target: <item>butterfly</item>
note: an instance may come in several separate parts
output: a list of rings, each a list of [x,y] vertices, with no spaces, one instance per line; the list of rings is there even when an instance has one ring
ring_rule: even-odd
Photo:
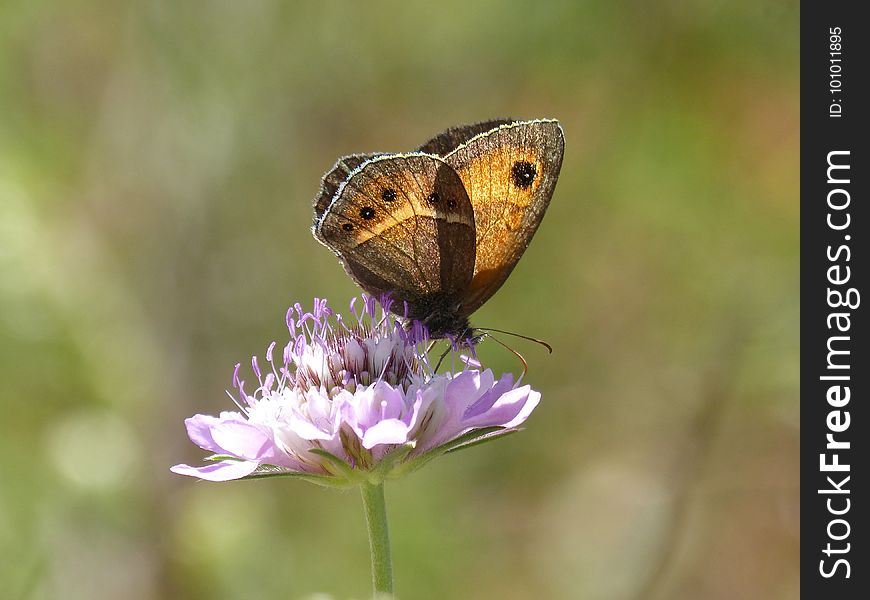
[[[363,290],[376,297],[389,296],[394,302],[391,309],[399,315],[423,322],[432,338],[450,337],[473,344],[475,339],[468,318],[502,286],[528,246],[550,202],[563,160],[564,136],[559,122],[552,119],[527,120],[499,119],[447,129],[411,152],[402,154],[382,153],[343,156],[323,178],[314,206],[313,236],[336,254],[347,273]]]

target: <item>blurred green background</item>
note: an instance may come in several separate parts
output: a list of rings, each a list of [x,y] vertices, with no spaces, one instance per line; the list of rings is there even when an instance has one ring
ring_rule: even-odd
[[[336,261],[310,234],[311,203],[322,175],[340,154],[408,150],[447,126],[502,116],[560,118],[566,133],[565,161],[551,207],[533,243],[503,290],[475,315],[474,323],[541,336],[556,348],[551,356],[533,344],[513,340],[530,364],[529,380],[544,396],[523,434],[441,460],[387,489],[398,590],[402,599],[790,599],[798,596],[798,167],[799,144],[798,3],[783,1],[483,2],[67,1],[5,1],[0,18],[0,552],[0,596],[16,599],[362,599],[369,591],[367,543],[359,497],[286,480],[205,484],[170,474],[170,464],[199,461],[204,454],[187,440],[182,422],[189,414],[225,410],[232,366],[286,335],[282,318],[289,303],[324,296],[341,309],[357,290]],[[482,353],[493,369],[519,371],[513,356],[491,343]]]

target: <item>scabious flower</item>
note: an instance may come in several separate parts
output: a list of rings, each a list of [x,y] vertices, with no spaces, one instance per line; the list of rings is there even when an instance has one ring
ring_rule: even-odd
[[[212,454],[206,466],[177,465],[171,468],[176,473],[213,481],[281,475],[289,475],[331,486],[351,485],[363,481],[381,481],[413,471],[435,456],[510,433],[526,420],[540,400],[540,394],[506,374],[498,379],[473,358],[461,356],[462,368],[457,372],[436,373],[427,355],[428,336],[424,327],[415,321],[405,326],[389,311],[389,299],[382,300],[380,312],[374,299],[366,296],[349,304],[354,319],[346,321],[323,301],[315,298],[313,311],[305,311],[298,303],[287,311],[286,322],[290,335],[280,360],[275,360],[275,341],[266,350],[266,369],[253,356],[251,365],[257,388],[248,394],[237,364],[232,378],[238,410],[223,412],[217,417],[198,414],[185,421],[190,440]]]

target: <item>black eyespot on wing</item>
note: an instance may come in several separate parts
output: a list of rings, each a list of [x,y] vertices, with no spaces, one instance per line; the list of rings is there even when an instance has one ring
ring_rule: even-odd
[[[359,213],[361,218],[368,220],[373,218],[375,215],[375,210],[371,207],[366,206],[366,207],[361,208]]]
[[[428,202],[433,205],[438,205],[440,201],[440,196],[438,192],[432,192],[427,198]]]
[[[452,210],[456,208],[457,207],[457,203],[455,199],[451,198],[449,199],[448,199],[446,203],[448,208]]]
[[[516,161],[512,168],[512,179],[514,184],[519,188],[526,189],[532,185],[537,172],[535,165],[526,161]]]
[[[382,190],[381,196],[384,201],[388,202],[392,202],[396,200],[397,194],[395,190],[390,188]]]
[[[353,230],[354,229],[354,225],[350,223],[345,223],[341,226],[343,230],[349,232]]]

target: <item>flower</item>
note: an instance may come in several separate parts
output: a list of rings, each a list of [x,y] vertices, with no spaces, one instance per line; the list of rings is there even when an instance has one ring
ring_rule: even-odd
[[[325,300],[315,299],[313,311],[307,312],[298,303],[287,311],[286,322],[290,335],[280,362],[274,361],[275,341],[266,350],[267,369],[261,369],[256,355],[250,363],[259,387],[248,395],[237,364],[232,378],[238,397],[231,395],[239,410],[223,412],[217,417],[199,414],[185,420],[189,439],[212,454],[206,466],[175,465],[172,472],[213,481],[289,474],[326,485],[345,485],[400,476],[419,467],[435,456],[510,433],[526,420],[540,400],[540,394],[506,374],[498,379],[473,358],[461,356],[463,367],[457,372],[436,373],[427,356],[428,335],[421,323],[397,319],[391,312],[389,299],[382,300],[380,313],[374,299],[363,295],[361,311],[355,298],[349,306],[356,320],[348,322],[329,308]]]

